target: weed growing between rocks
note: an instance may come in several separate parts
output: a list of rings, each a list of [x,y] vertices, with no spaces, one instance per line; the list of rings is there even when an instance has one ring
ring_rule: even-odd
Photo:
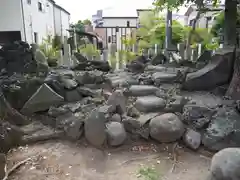
[[[139,169],[138,173],[138,177],[142,179],[143,180],[161,180],[161,175],[157,172],[155,168],[151,167],[143,167]]]

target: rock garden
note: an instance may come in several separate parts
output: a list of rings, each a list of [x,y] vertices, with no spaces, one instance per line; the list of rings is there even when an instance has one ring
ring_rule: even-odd
[[[127,145],[134,145],[141,153],[146,145],[152,152],[159,146],[169,147],[169,151],[173,160],[173,172],[177,168],[179,152],[188,153],[187,159],[195,158],[190,153],[206,152],[218,153],[214,155],[210,170],[204,169],[205,177],[199,175],[199,179],[222,180],[236,180],[240,178],[237,168],[240,160],[238,156],[239,150],[232,147],[239,147],[240,141],[239,102],[225,96],[231,76],[233,60],[237,52],[230,48],[216,52],[209,64],[200,69],[192,66],[183,66],[177,63],[161,64],[163,55],[161,54],[148,61],[143,55],[126,65],[125,69],[113,71],[107,61],[89,60],[78,53],[73,54],[79,62],[71,67],[49,67],[42,52],[38,49],[33,50],[26,42],[17,42],[13,44],[3,46],[0,50],[0,132],[1,135],[0,179],[14,178],[19,180],[21,173],[14,174],[17,168],[28,161],[22,161],[15,165],[13,169],[5,170],[7,161],[6,157],[15,157],[14,152],[22,156],[26,153],[26,149],[30,148],[34,152],[34,146],[44,153],[47,148],[49,153],[59,151],[57,156],[62,158],[59,166],[64,162],[76,162],[76,158],[81,165],[81,158],[69,155],[74,152],[68,149],[76,143],[85,144],[85,149],[82,153],[82,158],[86,156],[94,156],[89,151],[95,151],[103,153],[108,149],[116,156],[113,152]],[[63,177],[58,176],[61,172],[46,174],[43,179],[82,179],[105,179],[116,179],[129,178],[119,166],[119,172],[125,174],[121,177],[112,175],[106,176],[87,176],[65,173]],[[151,169],[139,169],[141,177],[144,173],[156,175]],[[105,159],[101,154],[102,159],[98,159],[97,166],[103,168]],[[196,159],[205,169],[210,165],[202,160]],[[45,160],[45,156],[41,156],[42,159],[31,158],[38,162]],[[157,164],[162,164],[155,157],[148,157],[149,160],[155,158]],[[27,174],[25,178],[34,179],[33,175]],[[187,179],[197,179],[196,173]],[[55,140],[42,144],[38,143],[48,140]],[[194,166],[190,159],[188,167]],[[178,178],[171,174],[170,180]],[[139,146],[135,144],[140,142],[145,145]],[[207,58],[205,53],[199,58]],[[128,153],[129,157],[126,161],[132,161]],[[228,66],[225,61],[229,61]],[[187,177],[179,176],[186,179]]]

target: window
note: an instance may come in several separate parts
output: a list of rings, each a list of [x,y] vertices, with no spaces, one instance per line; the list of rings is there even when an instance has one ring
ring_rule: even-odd
[[[119,27],[117,25],[116,30],[116,32],[119,32]]]
[[[108,43],[111,43],[111,36],[108,36]]]
[[[38,44],[38,33],[34,32],[34,43],[37,44]]]
[[[31,4],[31,0],[27,0],[27,2],[30,6]]]
[[[38,2],[38,10],[42,12],[43,10],[43,6],[41,2]]]
[[[112,35],[112,43],[116,43],[116,35]]]
[[[130,23],[131,22],[127,21],[127,27],[130,27]]]

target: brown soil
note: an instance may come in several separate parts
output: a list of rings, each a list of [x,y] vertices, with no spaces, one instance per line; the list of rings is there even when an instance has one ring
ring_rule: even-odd
[[[75,144],[68,142],[59,141],[57,142],[47,142],[43,144],[36,144],[31,146],[21,147],[15,150],[13,150],[8,154],[9,168],[13,164],[30,157],[32,160],[23,165],[10,176],[8,180],[92,180],[133,180],[142,179],[138,175],[138,171],[143,167],[155,167],[156,171],[161,175],[159,180],[205,180],[208,174],[211,155],[207,152],[203,151],[199,152],[193,152],[185,148],[178,148],[177,151],[179,163],[178,161],[172,173],[171,171],[174,163],[171,155],[173,144],[157,145],[144,142],[139,142],[132,145],[127,145],[114,149],[100,150],[92,147],[83,142],[80,144]]]

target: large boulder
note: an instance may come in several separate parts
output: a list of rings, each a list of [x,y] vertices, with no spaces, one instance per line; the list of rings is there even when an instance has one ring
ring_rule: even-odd
[[[195,72],[191,73],[187,75],[185,83],[183,85],[183,89],[191,91],[199,90],[197,91],[203,90],[207,90],[212,89],[218,86],[223,85],[229,82],[230,79],[232,74],[233,62],[233,58],[235,57],[235,53],[234,49],[230,48],[228,49],[221,49],[216,52],[212,58],[208,65],[207,65],[203,68]]]
[[[213,116],[211,122],[206,130],[203,135],[202,142],[204,146],[211,150],[217,151],[225,148],[232,147],[239,147],[240,145],[240,120],[239,122],[240,117],[239,113],[234,108],[228,107],[224,107],[226,108],[220,108],[217,113]]]
[[[151,120],[149,125],[150,129],[150,136],[161,143],[167,143],[174,142],[181,138],[183,136],[185,129],[183,124],[177,115],[176,115],[172,113],[167,113],[159,116],[157,116]]]
[[[29,99],[37,90],[43,83],[43,80],[39,78],[35,77],[31,77],[31,78],[23,76],[23,75],[16,74],[8,78],[2,82],[3,91],[6,98],[13,108],[20,110]]]
[[[4,69],[6,70],[4,71],[10,75],[11,75],[15,73],[36,73],[37,69],[37,62],[30,48],[29,44],[28,44],[25,42],[20,41],[16,41],[16,42],[8,44],[3,45],[1,49],[0,47],[0,72]]]
[[[210,175],[209,180],[239,180],[240,178],[240,170],[239,172],[240,166],[240,148],[227,148],[220,151],[213,156],[210,169]]]
[[[66,137],[72,140],[79,140],[83,134],[84,129],[83,126],[83,120],[79,119],[82,117],[78,117],[71,113],[70,113],[63,115],[59,116],[56,120],[56,127],[62,130],[64,130]]]
[[[203,128],[206,125],[210,122],[212,116],[214,115],[215,111],[216,110],[211,109],[208,107],[201,105],[192,104],[188,104],[184,106],[183,111],[182,120],[184,123],[189,125],[194,128],[199,129]]]
[[[89,142],[91,144],[98,147],[103,146],[106,141],[107,136],[106,135],[106,128],[105,124],[107,121],[106,116],[105,118],[105,113],[96,109],[92,111],[89,116],[85,121],[84,128],[85,136],[86,138]]]
[[[21,110],[22,113],[27,113],[25,114],[39,112],[48,110],[50,107],[55,105],[56,106],[61,104],[64,100],[64,98],[52,90],[47,84],[43,84],[32,96],[25,104]]]
[[[135,106],[139,111],[147,113],[148,112],[159,112],[164,109],[165,105],[166,105],[166,101],[164,99],[156,97],[157,96],[144,96],[142,97],[138,97],[136,101]]]
[[[164,54],[160,53],[159,53],[157,55],[153,57],[153,59],[149,62],[153,65],[165,64],[168,60],[165,55],[164,57]]]
[[[107,140],[109,144],[109,145],[114,146],[118,146],[122,144],[123,144],[127,137],[127,135],[123,125],[121,123],[117,122],[110,122],[106,124]]]

